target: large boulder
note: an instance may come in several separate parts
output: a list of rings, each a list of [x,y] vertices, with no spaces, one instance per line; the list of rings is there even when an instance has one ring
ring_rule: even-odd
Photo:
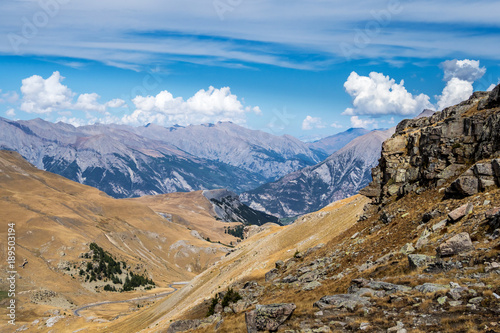
[[[245,317],[248,333],[253,333],[261,331],[277,331],[280,325],[284,323],[291,315],[296,308],[296,305],[292,303],[279,303],[281,304],[257,305],[255,310],[249,311],[245,313]]]
[[[419,254],[409,254],[408,256],[408,260],[410,269],[417,269],[422,267],[426,267],[428,264],[433,262],[435,258],[430,256]]]
[[[439,246],[436,251],[439,256],[443,257],[455,255],[460,253],[469,251],[474,250],[474,247],[471,240],[469,234],[466,232],[464,232],[454,236]]]
[[[479,189],[479,179],[475,175],[472,174],[468,175],[462,175],[457,179],[447,188],[446,188],[445,192],[448,197],[457,197],[461,198],[470,196],[478,193]]]

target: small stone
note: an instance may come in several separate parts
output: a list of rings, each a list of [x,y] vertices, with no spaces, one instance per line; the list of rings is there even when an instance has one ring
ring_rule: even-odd
[[[358,329],[363,330],[367,330],[371,327],[370,323],[366,322],[364,322],[360,324],[360,328]]]
[[[448,214],[449,219],[453,222],[456,222],[461,219],[465,216],[473,212],[473,204],[471,203],[467,203],[454,210]]]
[[[445,220],[443,220],[436,224],[432,226],[432,230],[435,231],[441,230],[442,229],[446,226],[447,222],[446,218]]]
[[[474,304],[467,304],[466,307],[470,310],[468,311],[473,311],[477,309],[476,305]]]
[[[462,296],[462,292],[466,291],[465,290],[465,288],[453,288],[448,291],[447,296],[453,299],[454,300],[459,300]]]
[[[292,283],[297,281],[298,279],[297,277],[292,275],[289,275],[285,277],[279,282],[284,283]]]
[[[462,305],[462,301],[449,301],[448,304],[452,307],[456,307]]]
[[[471,298],[469,301],[470,304],[474,304],[477,305],[481,303],[484,299],[483,297],[473,297],[475,298]]]
[[[474,171],[476,172],[474,173],[480,176],[493,176],[494,174],[493,168],[491,163],[476,163]]]
[[[447,296],[441,296],[443,297],[439,297],[437,300],[438,304],[443,305],[445,304],[448,298]]]
[[[408,259],[409,267],[412,269],[417,269],[422,267],[426,267],[428,264],[433,262],[434,261],[434,257],[418,254],[410,254],[408,255]]]
[[[400,249],[400,253],[404,254],[405,255],[413,253],[415,250],[415,249],[411,243],[407,243]]]
[[[407,333],[407,331],[404,327],[404,324],[400,321],[398,321],[396,326],[390,328],[386,331],[389,333],[395,332],[396,333]]]
[[[446,194],[451,197],[467,197],[478,193],[479,189],[479,181],[477,177],[473,175],[462,175],[449,186],[446,190]]]
[[[282,260],[278,260],[275,264],[275,268],[278,269],[282,268],[284,266],[284,262]]]
[[[302,290],[307,291],[313,290],[321,286],[322,284],[320,282],[316,281],[314,281],[307,283],[302,289]]]

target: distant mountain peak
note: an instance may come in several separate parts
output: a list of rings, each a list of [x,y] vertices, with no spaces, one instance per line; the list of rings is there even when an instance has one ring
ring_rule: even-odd
[[[414,118],[415,119],[423,118],[425,117],[429,117],[433,115],[436,111],[428,109],[424,109],[421,113]]]
[[[395,127],[387,130],[374,130],[356,138],[322,162],[316,165],[307,167],[289,174],[275,182],[266,184],[258,188],[241,194],[239,199],[251,207],[279,217],[290,217],[307,213],[317,210],[333,202],[355,194],[371,181],[371,169],[377,165],[382,147],[382,143],[394,133]]]

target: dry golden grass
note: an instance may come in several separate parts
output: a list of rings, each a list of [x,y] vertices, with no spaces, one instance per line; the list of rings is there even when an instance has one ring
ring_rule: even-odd
[[[14,152],[0,151],[0,210],[2,214],[2,226],[0,230],[0,239],[6,239],[7,223],[16,222],[17,266],[26,258],[29,262],[24,269],[17,267],[21,277],[17,281],[18,300],[24,307],[18,311],[19,323],[28,323],[42,316],[45,311],[59,308],[57,306],[30,303],[29,291],[43,288],[55,291],[70,302],[79,305],[106,300],[119,300],[132,298],[147,294],[143,292],[111,293],[107,292],[99,293],[85,289],[79,280],[58,269],[58,264],[65,261],[80,263],[79,255],[89,250],[89,242],[96,242],[120,261],[124,260],[140,273],[146,271],[160,287],[166,287],[169,282],[188,280],[225,254],[218,250],[221,246],[198,239],[184,226],[166,221],[143,203],[130,200],[116,200],[93,188],[70,181],[60,176],[36,169]],[[201,251],[196,255],[190,252],[189,256],[176,255],[178,250],[169,250],[179,240],[200,248],[213,248],[213,251]],[[0,269],[6,270],[6,242],[0,242]],[[0,315],[4,316],[6,309],[1,307]],[[0,285],[0,290],[5,290],[5,279],[4,285]]]
[[[230,223],[219,221],[214,218],[215,214],[212,205],[209,200],[204,197],[201,191],[184,193],[174,193],[151,196],[144,196],[139,198],[127,199],[133,202],[139,202],[146,205],[156,212],[172,214],[173,221],[182,224],[191,229],[198,231],[204,238],[208,237],[215,242],[219,241],[224,244],[236,243],[238,239],[229,234],[224,234],[224,227],[240,225],[242,223]]]
[[[177,318],[191,309],[204,300],[210,298],[215,292],[226,289],[229,285],[235,282],[253,279],[262,281],[264,274],[272,268],[277,260],[285,260],[293,257],[296,250],[304,251],[321,243],[326,244],[356,224],[357,218],[361,213],[364,205],[369,201],[366,197],[355,196],[332,205],[316,213],[308,214],[291,225],[286,227],[270,226],[266,230],[239,244],[237,251],[222,260],[198,276],[187,286],[157,307],[155,311],[165,314],[158,323],[150,323],[148,331],[160,331],[165,329],[172,319]],[[306,293],[297,298],[297,293],[293,292],[274,293],[268,300],[265,296],[261,303],[294,302],[298,306],[294,313],[310,315],[311,311],[311,301],[316,301],[315,296]],[[125,321],[134,325],[134,316]],[[230,324],[230,319],[226,325],[226,319],[221,329]],[[150,310],[140,312],[150,315]],[[236,320],[234,325],[242,325]]]

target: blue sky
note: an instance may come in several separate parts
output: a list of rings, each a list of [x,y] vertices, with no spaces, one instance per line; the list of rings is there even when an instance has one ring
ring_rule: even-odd
[[[467,97],[474,90],[487,90],[500,81],[500,32],[500,3],[489,1],[357,1],[291,0],[287,1],[231,0],[144,1],[9,0],[0,2],[0,9],[5,15],[0,23],[0,116],[12,119],[29,119],[39,117],[52,121],[63,121],[78,125],[99,122],[116,122],[139,126],[152,121],[167,126],[177,123],[184,125],[229,120],[251,128],[310,139],[343,131],[352,126],[363,126],[367,128],[390,127],[403,118],[413,117],[424,108],[440,109]]]

